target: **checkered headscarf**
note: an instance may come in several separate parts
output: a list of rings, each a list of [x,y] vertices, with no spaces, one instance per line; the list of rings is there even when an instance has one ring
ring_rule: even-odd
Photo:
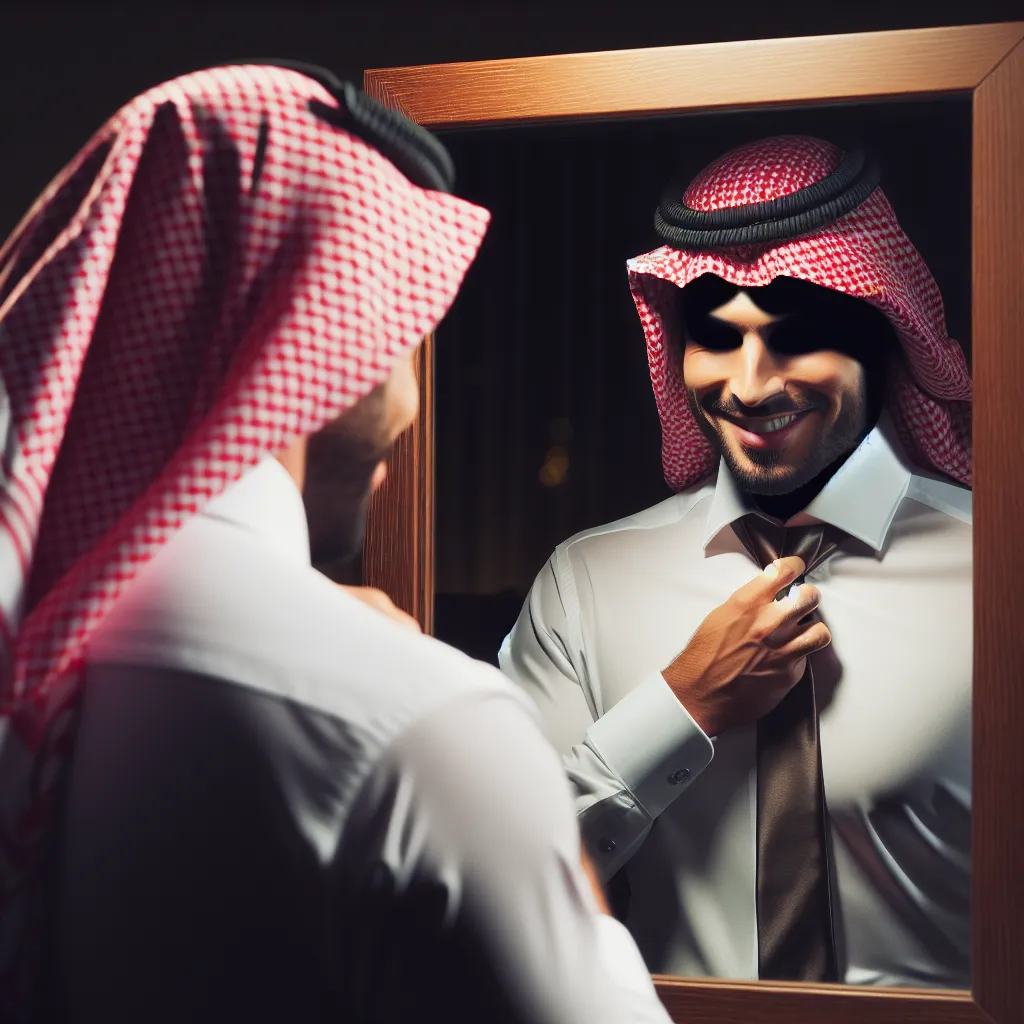
[[[0,962],[10,956],[11,911],[47,821],[53,779],[47,765],[58,764],[86,643],[125,586],[189,518],[257,462],[334,419],[387,378],[395,361],[418,344],[446,313],[487,228],[488,212],[452,196],[415,186],[375,148],[310,112],[310,101],[338,108],[332,93],[308,76],[279,67],[234,66],[193,73],[151,90],[121,109],[51,184],[0,251],[0,913]],[[0,990],[11,991],[0,964]]]
[[[879,309],[896,329],[907,363],[895,362],[885,402],[904,444],[916,462],[971,486],[971,380],[961,347],[947,336],[942,298],[927,266],[900,227],[885,194],[877,187],[860,206],[826,227],[791,241],[710,252],[682,250],[667,245],[628,261],[629,283],[646,337],[652,382],[662,427],[663,472],[668,485],[678,492],[709,475],[718,455],[698,427],[687,402],[682,376],[681,345],[675,290],[708,272],[740,287],[762,287],[781,275],[793,277],[865,300]],[[788,136],[759,141],[730,151],[700,172],[681,197],[686,207],[703,212],[772,201],[820,181],[837,168],[842,154],[832,144],[808,137]]]

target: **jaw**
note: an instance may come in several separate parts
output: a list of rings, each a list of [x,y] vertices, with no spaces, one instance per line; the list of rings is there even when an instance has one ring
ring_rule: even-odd
[[[870,428],[855,430],[852,419],[841,416],[825,425],[816,422],[805,445],[784,447],[777,449],[752,449],[737,443],[723,431],[717,431],[717,447],[740,488],[747,493],[764,498],[802,498],[801,509],[856,449]]]
[[[761,486],[748,488],[758,493],[782,493],[800,485],[800,478],[808,472],[813,475],[823,431],[822,414],[816,411],[809,411],[799,415],[785,428],[770,432],[764,432],[765,421],[748,421],[746,425],[721,417],[715,417],[713,423],[721,450],[735,473]]]
[[[800,468],[778,463],[770,464],[768,460],[755,461],[741,453],[738,458],[732,447],[723,446],[722,453],[734,478],[742,490],[750,494],[768,496],[778,496],[790,493],[798,488],[802,484]],[[767,453],[774,456],[778,453]]]

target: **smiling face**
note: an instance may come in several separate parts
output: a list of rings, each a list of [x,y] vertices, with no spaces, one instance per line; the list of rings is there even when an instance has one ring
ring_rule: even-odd
[[[700,428],[722,455],[741,488],[755,495],[785,495],[805,486],[855,449],[878,417],[881,370],[896,338],[885,317],[865,302],[790,278],[779,278],[766,287],[741,290],[707,274],[683,289],[682,307],[685,336],[683,374],[691,409]]]

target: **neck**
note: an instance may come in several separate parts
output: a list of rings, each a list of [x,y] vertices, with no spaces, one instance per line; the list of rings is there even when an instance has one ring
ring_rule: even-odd
[[[823,488],[845,458],[844,457],[813,480],[791,492],[779,495],[764,495],[750,494],[751,498],[758,509],[774,519],[784,522],[804,509]]]
[[[880,404],[872,410],[855,444],[810,481],[788,493],[776,495],[749,495],[758,509],[774,519],[784,522],[804,509],[815,498],[858,447],[877,424],[881,411]]]
[[[759,510],[774,519],[784,522],[804,509],[820,492],[856,449],[854,448],[844,454],[806,484],[786,494],[774,495],[749,495]]]

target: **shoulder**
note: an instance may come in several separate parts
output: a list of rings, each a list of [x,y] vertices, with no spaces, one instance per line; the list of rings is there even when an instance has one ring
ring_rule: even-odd
[[[625,559],[645,561],[662,553],[669,544],[699,545],[703,529],[699,510],[714,494],[713,482],[705,481],[672,496],[656,505],[613,522],[581,531],[559,544],[535,578],[527,604],[534,619],[544,622],[554,621],[559,612],[575,608],[577,604],[577,578],[601,573],[603,568],[613,569]]]
[[[215,677],[336,716],[382,743],[440,705],[466,694],[495,693],[519,700],[519,695],[499,671],[429,637],[400,626],[359,601],[306,564],[279,556],[250,534],[227,523],[208,522],[177,540],[132,583],[90,645],[89,658],[94,661],[132,662],[182,670]]]
[[[613,522],[579,532],[560,544],[552,555],[552,562],[585,561],[603,554],[616,552],[627,546],[649,543],[657,545],[662,542],[662,534],[686,526],[705,499],[710,499],[714,493],[714,481],[703,481],[653,506]],[[703,524],[698,524],[699,531]]]
[[[714,483],[705,481],[678,493],[651,507],[610,523],[582,531],[565,541],[560,547],[566,548],[591,546],[604,538],[639,532],[646,532],[673,526],[686,518],[704,498],[712,496],[714,492]]]

